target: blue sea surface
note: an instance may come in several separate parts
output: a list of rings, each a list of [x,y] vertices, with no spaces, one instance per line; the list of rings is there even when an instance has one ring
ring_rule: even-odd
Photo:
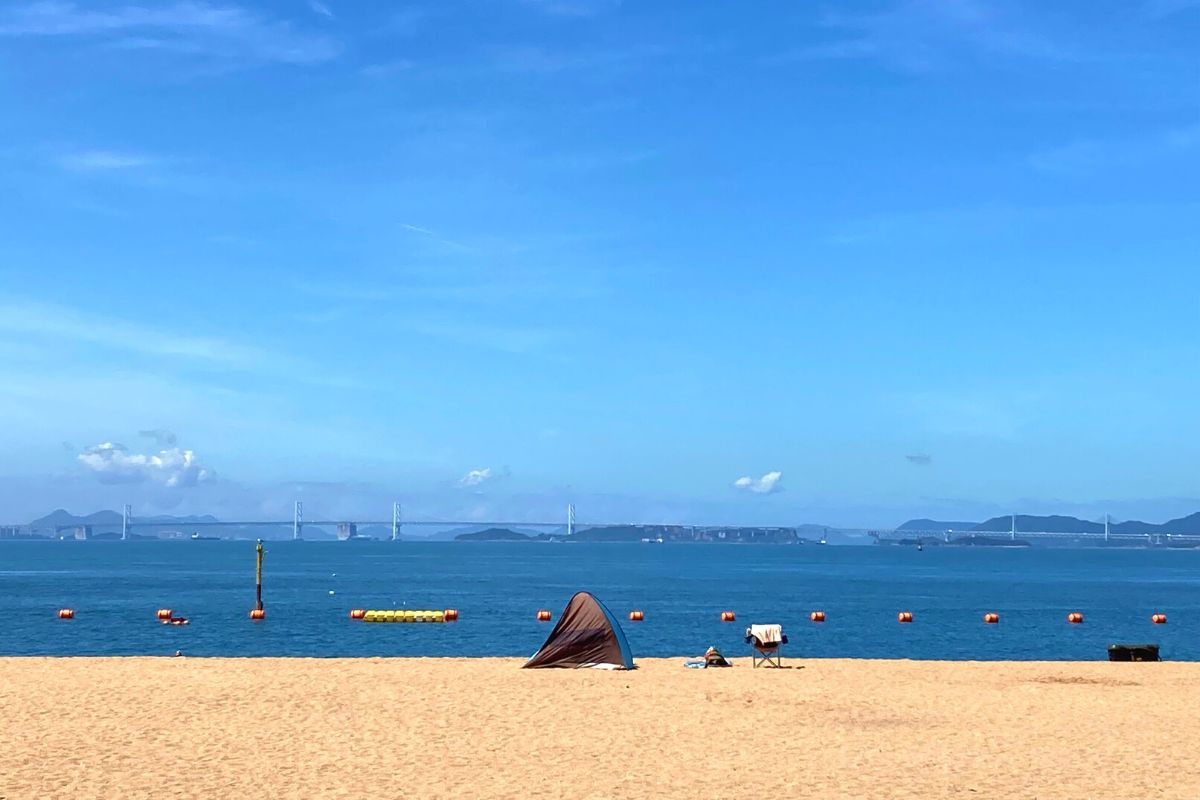
[[[591,590],[623,621],[632,608],[644,611],[645,621],[622,623],[636,657],[698,655],[711,644],[732,655],[744,655],[743,630],[752,622],[782,624],[791,641],[786,653],[794,657],[852,657],[975,660],[1104,660],[1109,643],[1160,642],[1164,659],[1200,660],[1200,551],[864,547],[679,544],[268,542],[264,579],[265,622],[247,619],[254,602],[254,543],[229,541],[0,542],[0,655],[168,655],[178,649],[195,656],[527,656],[537,649],[552,627],[534,619],[540,607],[558,614],[575,590]],[[351,608],[459,609],[460,621],[446,624],[367,624],[347,618]],[[191,619],[187,627],[162,626],[154,617],[161,606]],[[59,607],[75,608],[78,618],[62,622],[55,617]],[[981,623],[987,610],[1001,614],[998,626]],[[1067,625],[1069,611],[1083,612],[1085,624]],[[1151,625],[1151,613],[1167,613],[1168,625]],[[913,611],[914,623],[898,624],[899,610]],[[828,613],[824,624],[809,622],[815,608]],[[738,614],[734,624],[718,621],[724,609]]]

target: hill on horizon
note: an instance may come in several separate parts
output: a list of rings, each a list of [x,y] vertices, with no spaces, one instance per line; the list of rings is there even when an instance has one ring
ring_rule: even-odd
[[[1104,533],[1104,523],[1063,515],[1016,515],[1016,529],[1018,534],[1022,532],[1088,533]],[[1186,516],[1157,524],[1134,520],[1110,523],[1109,529],[1111,533],[1136,535],[1149,534],[1181,534],[1200,535],[1200,511]],[[927,519],[908,520],[895,530],[945,530],[1005,533],[1011,531],[1013,522],[1011,515],[993,517],[981,523],[943,522]]]
[[[101,510],[85,515],[76,515],[61,508],[32,521],[29,525],[37,527],[89,525],[102,526],[121,525],[123,520],[122,514],[112,510]],[[213,515],[187,515],[183,516],[163,515],[154,515],[150,516],[138,516],[138,521],[146,522],[179,524],[204,523],[215,523],[220,521]]]
[[[454,541],[531,541],[531,536],[506,528],[488,528],[480,531],[461,533],[454,537]]]
[[[920,518],[906,521],[895,530],[936,531],[951,531],[974,530],[980,523],[975,522],[951,521],[941,521],[924,518]]]

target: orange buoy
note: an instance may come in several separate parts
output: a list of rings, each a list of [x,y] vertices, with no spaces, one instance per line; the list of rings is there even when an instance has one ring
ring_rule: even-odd
[[[1082,613],[1078,612],[1072,612],[1067,615],[1067,621],[1071,624],[1079,624],[1084,621],[1084,617]]]
[[[903,611],[898,613],[897,618],[899,623],[911,623],[913,620],[913,616],[912,612]]]
[[[644,613],[640,610],[634,610],[629,613],[629,621],[644,621]]]
[[[156,618],[160,620],[168,620],[172,618],[172,609],[159,608],[156,613]]]
[[[552,617],[552,613],[548,610],[544,609],[539,609],[536,614],[536,619],[541,622],[546,622],[551,621]]]
[[[1165,614],[1157,613],[1152,615],[1151,619],[1152,623],[1157,624],[1164,624],[1167,622],[1167,618]]]
[[[249,618],[252,620],[261,620],[265,619],[265,610],[261,609],[252,609],[249,613]]]
[[[810,620],[813,622],[824,622],[826,618],[825,611],[817,610],[810,613]]]
[[[988,612],[983,615],[983,622],[986,624],[995,624],[999,622],[999,614],[992,612]]]
[[[59,610],[57,615],[59,619],[74,619],[75,615],[74,609],[66,608],[59,609]]]
[[[720,615],[721,622],[731,622],[736,621],[736,614],[732,611],[722,611]]]
[[[352,609],[349,613],[349,618],[355,620],[361,620],[365,617],[366,611],[363,609]]]
[[[445,622],[457,621],[459,616],[459,611],[456,609],[445,609],[443,612],[443,618]]]

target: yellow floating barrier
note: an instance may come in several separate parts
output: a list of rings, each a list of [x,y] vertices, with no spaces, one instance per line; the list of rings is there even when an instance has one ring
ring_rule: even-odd
[[[380,622],[409,623],[429,622],[440,623],[447,621],[447,614],[441,610],[383,609],[385,610],[364,610],[360,619],[364,622]]]

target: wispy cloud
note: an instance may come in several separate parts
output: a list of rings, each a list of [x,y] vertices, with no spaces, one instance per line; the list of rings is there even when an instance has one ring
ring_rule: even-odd
[[[550,154],[540,158],[538,162],[551,168],[569,171],[587,172],[616,169],[633,166],[650,161],[660,155],[656,150],[632,150],[625,152],[567,152]]]
[[[872,59],[900,71],[923,72],[947,65],[961,58],[1004,57],[1043,61],[1073,61],[1082,59],[1080,51],[1029,27],[1023,18],[1004,14],[1004,7],[975,0],[900,0],[884,11],[871,14],[829,13],[822,21],[822,26],[839,37],[764,57],[766,63],[821,60]]]
[[[91,38],[120,47],[135,49],[159,49],[220,59],[301,64],[324,61],[335,57],[340,49],[337,42],[323,35],[299,31],[289,22],[267,17],[258,12],[232,5],[217,5],[197,0],[171,3],[115,6],[93,8],[59,0],[44,0],[9,8],[0,14],[0,36],[55,37]]]
[[[737,479],[732,483],[735,489],[756,494],[770,494],[782,491],[783,487],[780,483],[782,476],[782,471],[771,471],[758,478],[744,476]]]
[[[561,251],[576,251],[600,239],[567,237],[564,241],[552,240],[526,242],[480,239],[482,245],[456,243],[455,251],[426,254],[414,262],[397,264],[389,268],[352,273],[344,272],[338,280],[300,279],[291,284],[295,292],[325,301],[376,302],[394,305],[408,301],[426,300],[475,306],[505,306],[511,312],[513,303],[525,303],[531,306],[544,305],[548,301],[555,305],[565,300],[591,301],[611,295],[608,272],[577,266],[568,272],[562,268],[565,257]],[[418,235],[413,239],[435,241],[440,238],[436,233],[404,226]]]
[[[156,356],[190,359],[229,366],[251,367],[264,360],[265,355],[256,348],[240,345],[218,338],[179,334],[167,328],[158,328],[118,319],[110,314],[88,314],[65,306],[0,300],[0,330],[35,337],[91,343],[105,348]]]
[[[1029,157],[1029,163],[1038,170],[1066,174],[1085,174],[1108,168],[1140,165],[1158,159],[1173,158],[1200,148],[1200,122],[1138,137],[1118,139],[1081,139],[1035,153]]]
[[[618,9],[621,5],[621,0],[524,0],[525,5],[551,15],[574,17],[588,17]]]
[[[628,71],[647,61],[664,57],[673,54],[670,49],[660,45],[642,45],[636,46],[601,48],[548,48],[540,46],[517,46],[501,48],[494,53],[493,67],[508,72],[531,73],[546,75],[584,70],[593,75]]]
[[[438,243],[457,250],[470,250],[471,248],[464,244],[444,237],[438,233],[430,229],[406,223],[402,223],[400,227],[409,231],[423,235]]]
[[[389,332],[405,331],[423,337],[513,354],[532,354],[545,351],[566,334],[562,328],[536,322],[547,318],[544,306],[547,300],[575,297],[570,288],[562,289],[551,278],[543,282],[536,276],[509,272],[502,275],[461,275],[458,280],[442,276],[402,283],[391,280],[332,283],[301,282],[293,286],[298,293],[319,299],[321,306],[318,315],[337,318],[349,308],[372,304],[374,317],[385,321]],[[514,310],[518,308],[532,321],[514,321]]]
[[[193,451],[171,447],[152,454],[133,453],[119,443],[106,442],[87,449],[77,456],[77,461],[99,480],[106,483],[139,483],[151,481],[170,488],[183,488],[216,481],[216,474],[198,462]]]
[[[1200,10],[1200,0],[1148,0],[1145,4],[1146,13],[1152,18],[1159,19],[1171,16],[1182,12]]]
[[[309,0],[308,6],[314,13],[331,19],[335,16],[331,9],[325,4],[316,0]]]
[[[365,66],[360,69],[360,74],[372,78],[382,78],[397,75],[412,70],[415,65],[414,62],[408,59],[396,59],[387,61],[371,64]]]
[[[517,355],[530,354],[543,350],[559,336],[557,332],[549,328],[531,327],[453,318],[407,318],[397,319],[395,324],[419,335]]]
[[[163,448],[172,447],[177,444],[177,436],[171,431],[163,429],[150,429],[148,430],[140,430],[138,433],[139,436],[153,440],[158,446]]]
[[[149,166],[157,163],[157,159],[141,154],[103,150],[88,150],[67,154],[59,157],[58,162],[60,166],[67,170],[83,172],[98,172],[126,170]]]

